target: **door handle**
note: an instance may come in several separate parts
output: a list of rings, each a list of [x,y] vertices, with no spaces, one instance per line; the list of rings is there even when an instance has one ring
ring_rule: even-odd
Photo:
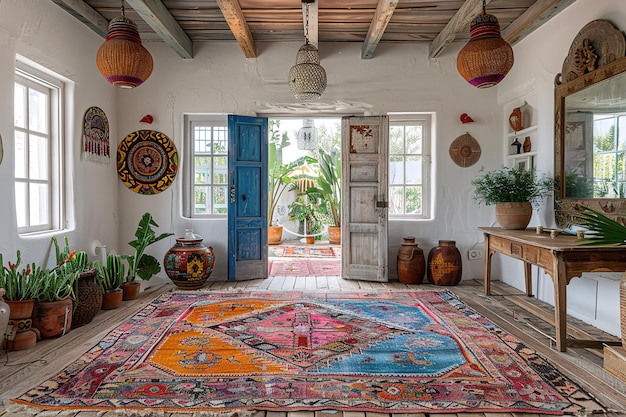
[[[233,183],[230,188],[230,200],[231,204],[234,204],[236,200],[236,191],[234,183]]]

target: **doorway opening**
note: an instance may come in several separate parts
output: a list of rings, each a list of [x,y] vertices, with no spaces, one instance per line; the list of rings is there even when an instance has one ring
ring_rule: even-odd
[[[269,249],[268,254],[268,276],[339,276],[341,271],[341,248],[340,237],[335,236],[336,229],[341,227],[341,119],[318,117],[269,117],[269,144],[268,171],[269,175],[268,218]]]

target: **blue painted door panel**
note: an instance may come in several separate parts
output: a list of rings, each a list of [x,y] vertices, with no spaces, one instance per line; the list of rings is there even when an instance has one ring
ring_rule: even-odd
[[[228,213],[228,230],[229,236],[228,259],[228,280],[236,280],[266,278],[268,274],[267,255],[268,251],[267,238],[267,209],[268,175],[267,170],[268,126],[267,118],[229,115],[228,120],[229,146],[229,179],[230,189]]]

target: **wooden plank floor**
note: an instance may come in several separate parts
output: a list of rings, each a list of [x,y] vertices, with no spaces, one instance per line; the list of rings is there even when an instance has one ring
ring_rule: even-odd
[[[493,296],[484,297],[482,285],[474,281],[463,281],[460,285],[448,288],[462,298],[466,303],[527,344],[555,364],[566,374],[582,386],[607,408],[606,417],[626,416],[626,384],[612,376],[603,369],[602,350],[571,348],[563,353],[553,349],[554,326],[527,312],[525,304],[536,311],[544,311],[546,317],[552,317],[553,311],[551,306],[526,297],[520,291],[497,282],[493,283]],[[170,284],[158,284],[155,279],[153,284],[143,292],[138,300],[125,302],[121,309],[100,312],[90,324],[73,330],[63,337],[39,342],[36,347],[25,351],[0,353],[0,403],[0,416],[35,416],[39,417],[66,416],[73,417],[120,416],[115,412],[77,412],[39,411],[30,407],[28,411],[14,411],[8,399],[18,396],[60,370],[90,348],[114,327],[147,304],[158,294],[173,288]],[[429,285],[410,286],[396,282],[378,283],[345,280],[338,277],[317,276],[307,277],[290,276],[238,282],[209,282],[205,288],[217,291],[239,290],[280,291],[330,291],[383,290],[396,291],[414,288],[427,289]],[[355,412],[334,413],[326,412],[256,412],[253,417],[429,417],[423,414],[408,415]],[[607,338],[612,337],[570,317],[569,326],[572,337],[592,336]],[[537,417],[537,414],[503,413],[462,413],[458,417]],[[154,413],[166,417],[183,417],[191,415],[183,413]],[[432,414],[436,417],[452,417],[458,414]],[[141,416],[146,415],[138,413],[132,415]]]

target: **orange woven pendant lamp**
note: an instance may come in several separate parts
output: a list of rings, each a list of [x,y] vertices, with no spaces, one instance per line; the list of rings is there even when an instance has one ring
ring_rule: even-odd
[[[96,63],[99,70],[109,83],[120,88],[133,88],[139,86],[151,75],[153,68],[153,61],[149,52],[143,47],[136,24],[124,15],[124,4],[122,0],[121,11],[122,15],[111,20],[106,39],[99,49],[96,56]]]
[[[512,47],[500,36],[500,27],[496,17],[485,13],[485,0],[483,0],[483,12],[475,19],[470,28],[470,39],[457,56],[457,70],[466,81],[479,88],[487,88],[496,85],[506,76],[513,65],[514,61]]]

